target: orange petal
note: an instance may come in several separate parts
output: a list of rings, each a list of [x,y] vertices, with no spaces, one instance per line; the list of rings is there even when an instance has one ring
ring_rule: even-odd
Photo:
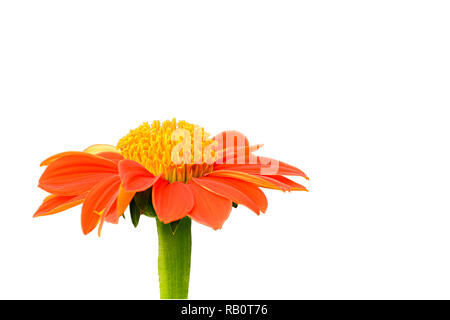
[[[214,162],[217,164],[225,164],[223,163],[231,164],[235,164],[239,163],[240,159],[244,159],[244,163],[249,162],[250,154],[259,149],[264,145],[260,144],[257,145],[241,147],[233,147],[217,151],[217,160]]]
[[[118,191],[120,184],[120,179],[118,175],[114,175],[104,179],[100,182],[89,192],[83,205],[82,211],[81,218],[82,229],[84,234],[88,234],[90,232],[96,227],[100,220],[100,216],[103,211],[110,202],[111,204],[111,199],[117,196]]]
[[[117,163],[121,160],[125,159],[124,158],[120,153],[114,152],[101,152],[97,154],[99,156],[108,159]]]
[[[192,210],[188,216],[192,219],[200,223],[210,227],[216,230],[221,228],[229,216],[232,208],[232,201],[228,199],[215,194],[205,189],[197,184],[191,181],[187,184],[194,198],[194,205]]]
[[[40,166],[47,166],[56,160],[62,157],[70,155],[76,155],[83,154],[83,152],[75,151],[66,151],[68,152],[64,152],[56,154],[48,158],[41,162]]]
[[[117,191],[116,194],[110,198],[104,210],[102,211],[98,228],[98,234],[99,238],[101,236],[101,232],[105,221],[110,223],[114,223],[117,224],[119,219],[117,215]]]
[[[117,213],[117,196],[114,201],[105,208],[105,221],[109,223],[117,224],[119,221],[119,217],[120,217]]]
[[[37,217],[55,214],[73,207],[80,204],[85,200],[86,194],[81,195],[71,196],[63,196],[51,195],[46,198],[38,209],[32,217]]]
[[[98,224],[98,234],[99,238],[101,236],[101,232],[105,221],[105,216],[103,212],[100,215],[100,222]]]
[[[299,169],[293,166],[283,162],[273,159],[265,157],[255,157],[255,163],[248,163],[247,159],[240,157],[236,159],[236,164],[229,164],[225,163],[221,164],[217,162],[214,167],[214,170],[232,170],[244,172],[251,174],[260,175],[266,175],[263,171],[268,171],[269,169],[274,172],[268,175],[284,175],[301,176],[308,180],[310,180],[305,173]]]
[[[284,162],[276,160],[271,158],[265,157],[257,157],[257,162],[267,166],[267,163],[278,163],[278,170],[276,174],[279,175],[285,175],[300,176],[308,180],[309,180],[309,177],[301,170],[294,166],[288,164]]]
[[[117,196],[119,192],[118,190],[110,199],[107,204],[105,208],[102,212],[100,221],[98,229],[98,236],[100,237],[104,222],[112,223],[117,224],[119,221],[119,217],[117,213]]]
[[[286,185],[288,185],[291,191],[308,191],[304,186],[297,183],[283,176],[279,175],[272,175],[270,176],[264,176],[265,178],[269,178],[274,179]]]
[[[130,160],[123,160],[119,162],[119,172],[122,183],[125,190],[138,192],[143,191],[151,187],[159,178],[150,173],[147,169],[140,164],[134,161]]]
[[[153,205],[158,218],[164,223],[169,223],[180,219],[184,217],[192,210],[194,203],[193,197],[189,188],[185,183],[179,182],[168,183],[168,181],[160,179],[158,182],[153,185],[152,196]]]
[[[117,217],[119,217],[123,214],[133,198],[135,196],[136,192],[131,192],[127,191],[124,189],[122,184],[121,183],[119,190],[119,192],[117,202]]]
[[[206,176],[207,177],[195,178],[191,180],[208,190],[231,200],[236,203],[246,206],[257,214],[259,215],[260,211],[265,212],[267,208],[267,200],[263,192],[256,186],[247,182],[230,178]]]
[[[96,154],[101,153],[115,153],[120,155],[120,152],[114,146],[105,144],[96,144],[86,148],[83,152],[77,151],[71,151],[59,153],[52,156],[46,159],[42,162],[41,162],[40,166],[46,166],[58,159],[65,156],[72,155],[76,155],[84,153]]]
[[[63,156],[59,158],[51,163],[46,169],[39,180],[39,187],[51,193],[59,195],[76,195],[86,193],[100,181],[118,172],[117,165],[113,161],[97,156],[85,153],[80,153]]]
[[[285,191],[289,190],[288,186],[274,179],[267,179],[262,177],[264,176],[255,175],[244,172],[232,170],[218,170],[214,171],[207,175],[208,176],[224,177],[233,178],[251,183],[259,187],[263,187],[271,189],[275,189]]]

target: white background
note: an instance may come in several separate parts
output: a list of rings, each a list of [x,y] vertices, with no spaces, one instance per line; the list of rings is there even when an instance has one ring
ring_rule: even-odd
[[[126,298],[146,299],[159,297],[157,270],[157,238],[155,221],[144,217],[136,231],[128,218],[117,225],[106,224],[101,239],[94,233],[84,237],[80,228],[80,207],[49,217],[31,219],[46,193],[37,188],[41,160],[60,151],[81,150],[94,143],[114,143],[142,122],[175,118],[203,125],[212,135],[228,128],[243,131],[252,142],[266,144],[259,154],[274,157],[300,167],[312,178],[306,185],[311,192],[285,193],[268,191],[269,207],[267,214],[258,217],[244,207],[237,208],[219,232],[194,223],[190,297],[200,299],[233,298],[341,299],[450,298],[450,169],[449,165],[450,9],[449,1],[155,1],[89,1],[1,1],[0,6],[0,93],[1,123],[0,298]]]

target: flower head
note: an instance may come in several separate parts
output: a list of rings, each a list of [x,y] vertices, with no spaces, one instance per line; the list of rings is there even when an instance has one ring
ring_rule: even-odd
[[[267,188],[285,191],[307,191],[305,187],[285,177],[291,175],[309,179],[302,171],[295,167],[273,159],[253,155],[262,145],[250,145],[247,138],[237,131],[226,131],[212,138],[200,126],[174,120],[161,123],[155,120],[151,125],[145,123],[133,130],[119,141],[116,147],[109,145],[94,145],[81,152],[73,151],[57,154],[45,160],[41,165],[47,166],[39,181],[39,187],[51,194],[43,202],[34,216],[50,215],[83,203],[81,219],[83,232],[87,234],[97,226],[100,234],[104,221],[118,224],[118,219],[124,212],[137,193],[151,189],[151,199],[158,219],[164,223],[174,222],[187,216],[196,221],[215,229],[220,229],[230,214],[233,203],[244,205],[256,213],[265,212],[267,208],[267,199],[260,188]]]

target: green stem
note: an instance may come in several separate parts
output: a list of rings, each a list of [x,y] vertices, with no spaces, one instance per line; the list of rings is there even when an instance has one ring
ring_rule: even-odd
[[[174,235],[171,224],[165,224],[161,222],[156,217],[159,245],[158,267],[160,286],[160,299],[187,299],[188,295],[191,255],[191,218],[185,218],[179,221]]]

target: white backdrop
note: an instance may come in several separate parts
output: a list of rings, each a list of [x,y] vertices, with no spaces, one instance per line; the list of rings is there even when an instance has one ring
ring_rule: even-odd
[[[2,1],[0,5],[0,95],[1,123],[0,298],[158,298],[157,257],[157,235],[154,221],[144,217],[136,231],[128,218],[117,225],[106,224],[100,240],[95,233],[85,236],[81,232],[79,207],[57,215],[35,219],[31,217],[46,193],[36,187],[42,170],[38,164],[49,155],[68,150],[81,150],[94,143],[114,143],[142,122],[175,118],[201,124],[211,135],[228,128],[243,131],[253,143],[265,143],[259,154],[278,158],[304,170],[312,179],[305,185],[312,191],[292,193],[268,192],[269,212],[259,217],[240,205],[219,232],[194,223],[190,299],[236,298],[307,299],[450,298],[449,104],[450,70],[450,5],[448,1],[154,1]]]

